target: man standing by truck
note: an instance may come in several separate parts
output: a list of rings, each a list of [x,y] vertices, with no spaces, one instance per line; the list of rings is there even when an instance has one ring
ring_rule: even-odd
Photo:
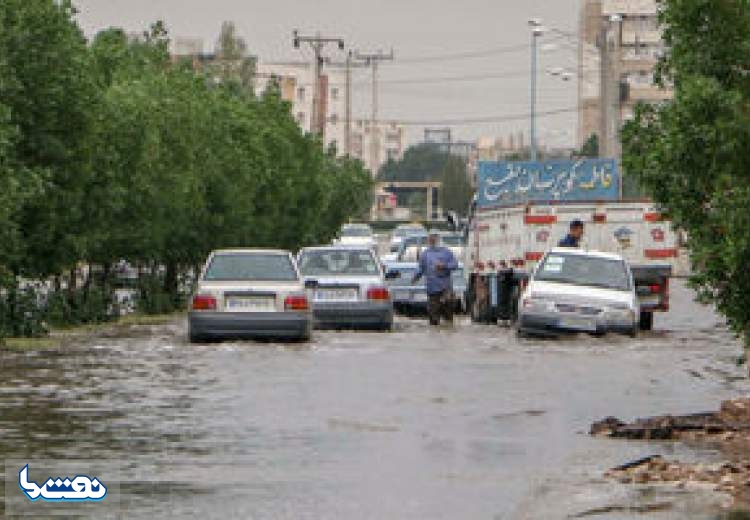
[[[438,231],[432,230],[428,233],[427,246],[422,252],[419,259],[419,267],[413,278],[412,283],[416,283],[421,277],[425,276],[425,285],[428,298],[428,311],[430,325],[439,325],[441,316],[448,322],[452,324],[453,318],[454,297],[452,287],[451,273],[458,268],[457,260],[449,248],[439,246],[440,235]]]
[[[580,242],[583,236],[584,230],[584,224],[580,219],[575,219],[570,223],[569,232],[558,244],[559,247],[571,247],[576,248],[580,247]]]

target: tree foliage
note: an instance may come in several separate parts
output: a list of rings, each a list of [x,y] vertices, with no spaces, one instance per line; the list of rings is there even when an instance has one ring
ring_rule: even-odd
[[[661,16],[665,30],[664,37],[670,52],[659,66],[658,79],[665,85],[674,85],[674,100],[661,106],[639,106],[633,121],[623,131],[624,163],[628,171],[636,175],[657,202],[663,205],[676,225],[687,232],[694,271],[692,282],[705,301],[715,302],[737,332],[750,341],[750,308],[747,297],[750,292],[750,272],[747,268],[747,259],[750,255],[750,186],[747,165],[750,154],[750,126],[748,69],[750,57],[750,2],[743,0],[666,0]]]
[[[211,249],[240,246],[295,248],[329,240],[343,221],[369,206],[372,179],[359,162],[328,153],[317,138],[303,133],[290,113],[290,107],[273,88],[258,97],[231,79],[217,81],[213,71],[198,72],[185,64],[173,64],[168,53],[169,40],[164,25],[159,21],[135,40],[116,27],[99,33],[88,45],[73,18],[75,12],[68,1],[40,0],[7,0],[0,4],[0,241],[0,338],[5,334],[33,334],[42,329],[29,323],[42,303],[41,318],[58,323],[98,320],[110,313],[111,268],[125,259],[147,275],[140,294],[153,312],[169,310],[180,304],[180,277],[199,265]],[[26,297],[23,279],[66,290]],[[81,280],[82,271],[102,275]]]
[[[469,206],[474,191],[468,176],[465,159],[440,150],[438,146],[431,144],[422,144],[408,148],[399,162],[391,160],[384,164],[378,175],[378,181],[408,181],[415,182],[435,181],[442,182],[441,199],[441,204],[444,210],[464,214]],[[410,202],[417,206],[422,206],[421,198]]]

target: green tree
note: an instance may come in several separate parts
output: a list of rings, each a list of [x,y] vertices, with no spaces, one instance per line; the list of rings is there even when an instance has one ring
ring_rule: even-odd
[[[444,210],[450,210],[462,214],[466,212],[474,192],[468,174],[465,161],[460,157],[441,151],[437,146],[430,144],[420,144],[407,149],[401,161],[388,161],[381,169],[378,176],[379,181],[437,181],[442,183],[441,196],[441,204]],[[411,207],[416,208],[419,200],[414,199],[407,202]]]
[[[575,156],[582,157],[586,157],[595,158],[599,156],[599,140],[598,135],[594,133],[589,136],[578,151],[574,153]]]
[[[661,106],[638,106],[635,119],[623,130],[624,165],[668,212],[676,226],[687,231],[693,269],[692,283],[704,301],[715,303],[734,329],[750,342],[750,308],[747,297],[750,292],[750,271],[746,268],[750,250],[750,211],[750,186],[747,167],[750,151],[749,79],[746,73],[750,66],[750,3],[745,0],[666,0],[660,17],[665,29],[664,37],[669,53],[659,66],[657,78],[664,85],[673,84],[675,91],[674,100]]]
[[[232,83],[248,91],[252,91],[255,72],[255,59],[248,55],[247,45],[244,39],[238,35],[235,23],[230,21],[224,21],[216,45],[215,58],[213,63],[209,66],[209,73],[215,78],[225,83]]]
[[[26,201],[18,216],[24,239],[24,260],[12,267],[30,274],[49,275],[74,264],[83,250],[85,241],[81,209],[84,190],[90,174],[89,147],[92,117],[97,101],[97,91],[89,71],[90,60],[84,37],[73,19],[75,12],[69,0],[51,1],[4,0],[0,5],[0,55],[5,63],[6,79],[0,83],[0,99],[9,109],[9,124],[18,130],[14,148],[19,167],[32,171],[47,172],[44,195]]]

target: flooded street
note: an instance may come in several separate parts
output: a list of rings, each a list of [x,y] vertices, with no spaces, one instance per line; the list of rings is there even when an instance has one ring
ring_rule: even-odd
[[[0,448],[4,459],[110,459],[122,475],[120,503],[123,518],[339,518],[345,519],[426,518],[708,518],[723,497],[676,490],[672,487],[628,487],[602,478],[605,469],[638,457],[657,453],[686,460],[713,460],[714,452],[697,453],[674,443],[627,442],[590,438],[589,424],[608,415],[626,418],[715,409],[721,400],[748,392],[745,368],[735,364],[741,348],[710,310],[692,303],[692,294],[679,283],[674,283],[671,313],[657,316],[656,331],[633,340],[623,337],[518,340],[507,328],[473,325],[464,318],[452,329],[429,330],[425,321],[400,319],[393,333],[317,332],[311,344],[235,343],[189,345],[184,322],[141,329],[129,337],[105,338],[64,351],[0,352]]]

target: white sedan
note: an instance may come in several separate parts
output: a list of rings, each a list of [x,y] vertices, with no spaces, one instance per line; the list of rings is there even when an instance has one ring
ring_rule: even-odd
[[[594,334],[617,332],[635,336],[638,330],[639,307],[632,276],[628,264],[618,255],[571,248],[556,248],[545,255],[536,268],[520,298],[518,329],[520,333],[542,334],[553,332],[582,332]]]
[[[310,338],[312,325],[311,307],[295,262],[290,252],[281,250],[232,249],[215,251],[210,254],[201,274],[196,291],[191,301],[188,316],[190,342],[212,339],[255,337],[280,337],[306,340]]]
[[[377,248],[377,243],[371,227],[366,224],[344,224],[341,229],[338,238],[334,241],[334,245],[364,247],[375,251]]]

